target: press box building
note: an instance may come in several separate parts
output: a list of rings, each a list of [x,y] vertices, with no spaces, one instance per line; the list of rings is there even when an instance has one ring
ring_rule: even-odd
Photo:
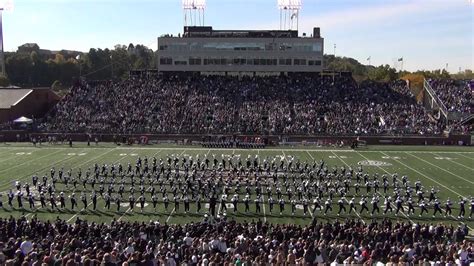
[[[323,69],[324,40],[320,35],[320,29],[315,27],[310,37],[298,36],[298,31],[292,30],[213,30],[212,27],[192,26],[194,27],[184,27],[184,32],[182,36],[176,36],[166,35],[158,38],[158,72],[184,72],[213,73],[217,72],[229,74],[236,73],[247,73],[251,74],[261,73],[278,74],[301,73],[320,73]]]

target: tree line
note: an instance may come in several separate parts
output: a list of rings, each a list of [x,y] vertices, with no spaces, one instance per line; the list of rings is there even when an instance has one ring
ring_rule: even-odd
[[[140,44],[130,45],[117,45],[112,49],[100,49],[92,48],[86,53],[63,50],[53,54],[40,49],[37,45],[32,45],[25,49],[19,49],[15,52],[5,53],[7,77],[0,77],[0,86],[11,84],[23,87],[47,87],[60,84],[67,87],[80,76],[93,80],[118,79],[126,77],[131,69],[156,69],[156,52]],[[329,71],[346,71],[351,72],[356,80],[360,81],[368,79],[378,81],[392,81],[408,75],[419,75],[425,78],[441,78],[474,79],[474,75],[470,69],[453,75],[444,70],[426,71],[422,70],[414,72],[398,71],[389,65],[371,66],[362,64],[353,58],[345,57],[334,57],[334,55],[324,55],[324,61],[325,69]]]
[[[407,71],[399,71],[387,64],[378,66],[366,65],[361,64],[360,62],[352,58],[344,57],[334,57],[334,55],[325,55],[324,58],[325,69],[336,71],[347,71],[351,72],[356,80],[362,80],[369,79],[377,81],[393,81],[404,77],[408,75],[420,75],[425,78],[442,79],[452,78],[455,79],[462,79],[466,80],[470,79],[474,79],[474,73],[469,68],[459,73],[453,74],[444,69],[439,69],[430,71],[428,70],[418,70],[413,72]]]
[[[127,46],[123,45],[117,45],[112,49],[98,49],[92,48],[86,53],[62,50],[53,54],[51,52],[39,49],[37,45],[33,45],[27,49],[20,49],[15,52],[6,53],[5,58],[7,77],[0,79],[0,83],[4,85],[11,84],[22,87],[48,87],[58,83],[68,86],[80,76],[94,80],[117,79],[127,76],[130,70],[135,69],[146,69],[155,68],[155,53],[150,49],[143,45],[135,45],[131,44]]]

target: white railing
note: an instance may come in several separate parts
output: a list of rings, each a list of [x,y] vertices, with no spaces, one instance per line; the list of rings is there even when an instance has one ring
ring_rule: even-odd
[[[448,120],[448,110],[444,104],[439,98],[432,88],[428,81],[425,78],[424,81],[424,88],[426,92],[430,95],[432,99],[434,99],[436,104],[439,108],[440,110],[447,120]]]

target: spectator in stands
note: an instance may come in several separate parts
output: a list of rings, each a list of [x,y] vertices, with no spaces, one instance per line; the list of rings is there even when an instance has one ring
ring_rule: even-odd
[[[339,77],[335,79],[324,77],[246,77],[239,79],[231,77],[197,77],[185,79],[171,78],[164,79],[132,77],[122,82],[82,83],[74,86],[71,91],[55,108],[50,114],[42,128],[47,131],[103,133],[184,133],[206,134],[235,133],[260,134],[336,134],[350,135],[383,134],[441,134],[444,125],[417,103],[403,81],[391,83],[364,82],[358,86],[351,77]]]
[[[453,80],[451,79],[439,79],[435,80],[429,80],[430,84],[436,94],[450,112],[458,112],[464,114],[472,114],[474,111],[474,103],[472,100],[472,92],[469,87],[467,82]]]
[[[130,223],[113,220],[110,225],[84,222],[78,219],[73,225],[61,220],[43,222],[33,218],[30,222],[25,219],[2,219],[0,221],[0,263],[7,265],[40,265],[44,263],[48,265],[179,265],[183,264],[202,265],[242,264],[247,263],[267,264],[288,263],[296,264],[335,263],[341,264],[346,263],[367,264],[386,263],[391,266],[401,262],[411,264],[428,263],[468,265],[473,262],[473,244],[463,239],[467,233],[467,228],[440,224],[424,224],[414,225],[386,220],[365,225],[362,221],[348,220],[343,222],[323,223],[314,222],[308,226],[286,225],[275,225],[259,221],[238,223],[234,221],[219,220],[181,225],[160,224],[156,222],[144,223]],[[23,253],[21,247],[21,238],[30,238],[32,245],[27,253]]]

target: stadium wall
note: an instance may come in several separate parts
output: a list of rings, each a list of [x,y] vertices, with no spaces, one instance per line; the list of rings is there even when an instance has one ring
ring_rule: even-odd
[[[364,141],[369,145],[454,145],[459,146],[461,145],[468,146],[472,145],[471,139],[470,135],[429,136],[302,136],[270,135],[266,136],[260,135],[213,135],[216,137],[225,137],[229,139],[235,137],[241,139],[247,138],[250,139],[258,137],[264,139],[265,143],[272,146],[283,145],[314,145],[319,144],[324,146],[329,145],[333,145],[343,142],[347,145],[358,139]],[[82,133],[67,134],[63,133],[37,133],[25,131],[0,131],[0,142],[13,142],[17,141],[17,135],[20,136],[21,141],[29,141],[31,137],[41,137],[46,138],[49,136],[56,136],[59,138],[67,139],[71,138],[74,142],[86,142],[88,139],[92,142],[96,136],[102,142],[123,142],[123,139],[139,141],[145,137],[148,143],[167,143],[198,144],[204,140],[205,135],[177,134],[126,134],[122,135],[116,134],[93,134],[89,135]]]

